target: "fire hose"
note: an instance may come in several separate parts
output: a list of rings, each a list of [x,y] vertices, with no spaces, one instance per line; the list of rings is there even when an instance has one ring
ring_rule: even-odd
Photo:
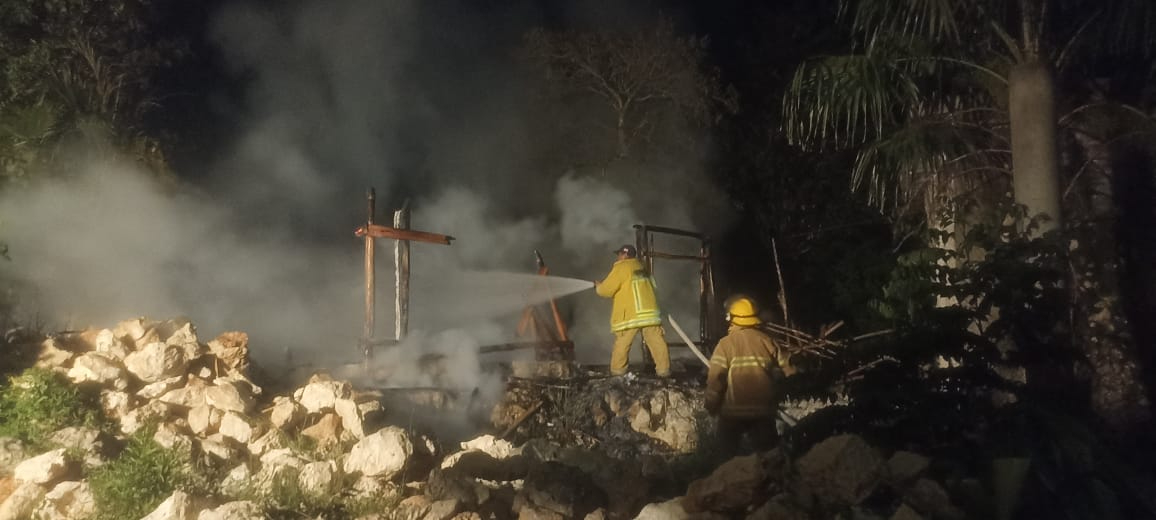
[[[709,361],[705,356],[689,338],[677,322],[672,315],[668,314],[667,317],[670,322],[672,327],[681,338],[701,362],[709,369],[710,365]],[[794,427],[799,420],[780,409],[776,409],[778,418],[788,425]]]

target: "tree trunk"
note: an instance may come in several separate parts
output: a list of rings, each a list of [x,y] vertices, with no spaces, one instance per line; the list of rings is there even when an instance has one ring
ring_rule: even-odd
[[[1013,189],[1016,202],[1026,207],[1029,218],[1043,214],[1049,219],[1041,223],[1038,234],[1057,228],[1061,225],[1060,194],[1057,143],[1057,123],[1054,94],[1054,78],[1046,65],[1037,61],[1013,66],[1009,76],[1009,105],[1011,132],[1013,175]]]
[[[1151,425],[1152,417],[1148,390],[1142,374],[1143,360],[1121,301],[1119,248],[1111,228],[1113,222],[1119,217],[1112,202],[1113,190],[1111,180],[1115,175],[1106,139],[1093,137],[1086,132],[1075,132],[1074,137],[1088,163],[1083,177],[1085,190],[1089,192],[1088,218],[1092,223],[1090,228],[1081,232],[1070,253],[1073,266],[1073,285],[1078,296],[1078,313],[1088,317],[1073,324],[1091,368],[1091,402],[1096,413],[1118,432],[1134,434]]]

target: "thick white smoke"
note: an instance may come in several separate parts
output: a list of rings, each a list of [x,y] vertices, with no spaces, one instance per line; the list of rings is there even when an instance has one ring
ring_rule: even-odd
[[[452,246],[413,244],[411,342],[380,358],[403,367],[430,352],[449,352],[451,380],[482,386],[476,356],[459,352],[512,339],[518,294],[470,287],[468,280],[479,271],[534,273],[534,250],[540,250],[555,275],[594,280],[610,271],[613,247],[634,241],[635,223],[696,227],[704,191],[681,180],[702,178],[694,164],[679,171],[620,171],[598,178],[555,162],[547,152],[563,145],[533,131],[549,124],[524,101],[530,96],[512,49],[521,33],[539,22],[533,9],[515,6],[491,10],[462,5],[465,16],[437,11],[445,6],[401,0],[306,0],[298,2],[237,4],[219,13],[212,35],[234,74],[245,79],[246,94],[236,115],[241,128],[233,145],[215,159],[199,190],[160,187],[125,165],[97,164],[63,182],[48,182],[0,200],[3,231],[14,259],[2,268],[40,288],[40,308],[63,327],[102,326],[130,317],[186,315],[208,336],[227,330],[249,331],[258,360],[277,362],[289,348],[297,359],[356,360],[362,317],[362,245],[352,232],[364,219],[364,189],[378,187],[378,221],[388,221],[392,210],[409,198],[413,228],[457,237]],[[561,299],[581,361],[605,364],[609,359],[608,302],[587,291]],[[697,326],[698,267],[662,263],[656,268],[661,302],[692,334]],[[378,242],[378,337],[392,337],[392,243]],[[645,184],[616,182],[614,176],[661,179]],[[669,245],[697,254],[697,243]]]

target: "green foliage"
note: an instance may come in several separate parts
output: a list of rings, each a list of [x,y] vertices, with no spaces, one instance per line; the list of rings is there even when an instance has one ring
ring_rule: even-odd
[[[315,493],[302,489],[298,473],[288,468],[274,476],[266,492],[258,493],[253,492],[249,498],[262,505],[272,518],[299,518],[303,515],[310,518],[321,517],[340,517],[344,509],[344,502],[340,494],[331,492],[327,493]]]
[[[184,44],[153,34],[150,23],[157,17],[152,0],[118,0],[110,2],[11,0],[0,5],[0,182],[22,182],[32,175],[53,170],[62,157],[58,145],[70,142],[93,142],[93,136],[112,145],[116,150],[151,166],[157,164],[155,141],[142,133],[146,114],[156,106],[153,79],[157,72],[183,54]],[[99,134],[92,134],[93,127],[102,129]]]
[[[132,436],[121,453],[104,465],[94,469],[89,478],[93,496],[102,519],[140,518],[148,514],[177,489],[184,488],[195,480],[189,461],[177,452],[162,447],[153,440],[154,428],[144,428]]]
[[[268,517],[277,520],[283,519],[288,520],[306,517],[311,518],[354,518],[370,514],[378,514],[395,509],[401,498],[399,494],[389,494],[358,497],[335,492],[313,492],[302,489],[299,474],[291,468],[285,468],[275,474],[270,482],[259,482],[251,479],[246,486],[238,490],[235,498],[252,501],[258,504],[265,510]],[[340,489],[346,489],[354,484],[352,477],[346,474],[336,486]]]
[[[102,424],[102,416],[97,396],[83,392],[59,374],[45,369],[34,368],[24,371],[20,376],[12,377],[0,390],[0,436],[10,436],[21,440],[35,447],[42,447],[47,435],[59,429],[71,426],[86,426],[99,428]]]
[[[1024,457],[1031,461],[1019,511],[1026,518],[1146,518],[1156,512],[1156,502],[1146,497],[1150,480],[1133,469],[1141,466],[1121,456],[1091,412],[1084,359],[1074,343],[1067,283],[1068,254],[1065,241],[1053,233],[1038,237],[1036,221],[1021,225],[976,226],[961,240],[959,250],[923,247],[902,256],[874,307],[895,329],[894,335],[853,344],[833,360],[814,363],[815,369],[789,380],[791,396],[820,398],[834,404],[804,418],[789,434],[788,445],[800,451],[831,434],[856,431],[885,449],[910,449],[934,457],[938,471],[955,476],[988,476],[993,458]],[[982,260],[969,260],[978,249],[985,253]],[[1010,214],[1023,217],[1022,207]]]

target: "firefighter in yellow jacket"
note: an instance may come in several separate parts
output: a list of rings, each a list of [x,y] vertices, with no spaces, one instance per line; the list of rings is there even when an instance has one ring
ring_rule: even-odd
[[[611,375],[626,375],[628,368],[629,353],[634,339],[640,330],[654,360],[656,374],[660,377],[670,377],[670,366],[668,346],[665,341],[652,278],[638,259],[636,247],[629,245],[625,245],[614,251],[618,258],[607,277],[600,282],[594,282],[596,291],[600,296],[613,299],[611,318],[611,330],[615,337],[610,366]]]
[[[759,451],[770,449],[777,441],[776,419],[781,393],[776,387],[779,378],[793,373],[786,356],[769,336],[757,327],[761,322],[755,302],[746,296],[735,296],[727,302],[727,321],[731,324],[728,333],[718,343],[712,355],[708,372],[705,405],[708,412],[719,417],[718,430],[720,445],[725,449],[736,450],[745,434],[754,448]]]

